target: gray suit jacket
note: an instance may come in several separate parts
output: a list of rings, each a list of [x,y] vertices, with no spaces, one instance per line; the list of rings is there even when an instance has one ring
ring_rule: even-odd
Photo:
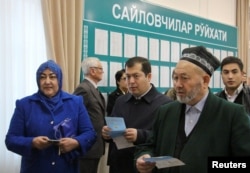
[[[104,154],[105,148],[105,143],[103,139],[102,140],[101,130],[104,125],[105,107],[105,101],[103,95],[87,80],[85,78],[75,90],[73,94],[80,95],[83,97],[84,104],[86,107],[91,120],[95,130],[97,133],[97,141],[87,153],[84,157],[85,158],[99,158]]]

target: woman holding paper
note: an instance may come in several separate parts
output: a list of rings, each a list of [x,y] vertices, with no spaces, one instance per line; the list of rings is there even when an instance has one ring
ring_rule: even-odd
[[[50,60],[40,65],[37,71],[36,76],[38,88],[37,92],[30,96],[28,96],[16,101],[16,106],[6,137],[5,142],[8,149],[9,150],[22,156],[21,168],[20,173],[29,173],[33,172],[40,173],[60,173],[64,172],[71,173],[78,173],[78,165],[77,158],[80,156],[85,154],[91,147],[95,141],[96,135],[85,107],[83,105],[82,97],[72,95],[62,91],[62,70],[54,61]]]

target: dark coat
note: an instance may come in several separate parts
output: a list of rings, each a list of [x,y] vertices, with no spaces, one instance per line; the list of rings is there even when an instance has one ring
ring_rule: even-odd
[[[180,159],[187,165],[179,167],[181,173],[207,173],[207,160],[209,156],[250,156],[250,123],[249,118],[244,110],[242,105],[238,105],[224,100],[216,96],[212,93],[209,93],[200,117],[189,138],[180,153]],[[176,101],[162,106],[157,114],[157,118],[154,123],[152,135],[144,146],[139,146],[135,155],[137,159],[140,155],[148,153],[153,156],[164,156],[168,155],[173,156],[175,151],[176,144],[176,140],[178,133],[178,129],[182,107],[186,106]],[[158,169],[154,172],[161,173],[175,173],[174,168]]]
[[[107,108],[106,107],[107,113],[108,116],[112,114],[111,113],[113,109],[113,107],[117,98],[120,96],[124,95],[122,91],[118,88],[115,88],[117,89],[113,91],[113,92],[108,95]]]
[[[74,94],[79,95],[81,95],[84,99],[84,103],[86,107],[91,120],[94,128],[97,133],[97,140],[96,142],[91,149],[84,158],[99,158],[104,154],[105,148],[105,143],[102,137],[101,132],[103,126],[104,126],[105,106],[105,101],[103,96],[102,95],[88,80],[84,79],[82,83],[75,89]]]
[[[152,127],[153,122],[155,115],[156,110],[162,105],[171,102],[171,99],[164,95],[158,92],[153,85],[149,92],[139,100],[136,100],[134,96],[129,93],[119,97],[116,101],[115,105],[112,112],[111,116],[119,117],[123,117],[127,128],[133,128],[137,129],[137,138],[134,143],[135,145],[140,144],[145,142]],[[125,149],[117,150],[116,145],[111,141],[109,149],[108,164],[114,166],[119,166],[125,168],[121,171],[127,173],[132,173],[134,170],[133,166],[134,156],[134,147]]]
[[[250,87],[248,86],[243,85],[243,89],[242,90],[236,98],[234,102],[234,103],[241,104],[245,107],[245,109],[250,117]],[[222,89],[222,91],[215,94],[216,95],[222,98],[227,100],[226,94],[224,89],[223,91]]]

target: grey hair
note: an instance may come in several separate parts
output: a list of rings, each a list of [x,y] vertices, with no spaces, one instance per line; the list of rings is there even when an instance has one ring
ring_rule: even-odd
[[[91,67],[97,67],[99,62],[101,61],[96,57],[88,57],[84,59],[81,64],[82,71],[84,75],[85,75],[89,74],[90,68]]]

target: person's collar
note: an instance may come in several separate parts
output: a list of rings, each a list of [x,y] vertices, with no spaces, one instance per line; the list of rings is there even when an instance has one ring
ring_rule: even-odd
[[[85,77],[85,79],[89,81],[91,83],[92,83],[95,88],[97,88],[97,86],[95,82],[91,79],[89,77]]]
[[[234,91],[233,95],[229,95],[226,89],[225,87],[224,89],[225,93],[227,97],[231,97],[237,95],[242,91],[243,87],[243,83],[241,83],[238,88]]]
[[[117,87],[116,92],[120,95],[125,95],[126,93],[122,90],[120,89],[122,88]]]
[[[152,87],[151,83],[150,86],[147,91],[140,96],[135,97],[137,101],[138,100],[139,100],[149,92]]]
[[[126,94],[127,92],[123,90],[121,90],[123,89],[119,87],[117,88],[122,94]]]
[[[194,107],[198,110],[199,110],[200,113],[203,109],[204,105],[209,93],[209,90],[204,96],[198,103],[193,106],[186,104],[186,108],[185,112],[186,112],[191,108],[189,107]]]
[[[159,93],[156,88],[155,88],[153,84],[151,84],[151,86],[149,90],[143,94],[143,97],[144,98],[141,98],[142,96],[139,98],[143,99],[146,103],[148,103],[152,102],[155,98],[155,97],[157,94],[158,93]],[[128,102],[130,100],[135,100],[136,98],[129,92],[125,95],[127,95],[126,102]]]

